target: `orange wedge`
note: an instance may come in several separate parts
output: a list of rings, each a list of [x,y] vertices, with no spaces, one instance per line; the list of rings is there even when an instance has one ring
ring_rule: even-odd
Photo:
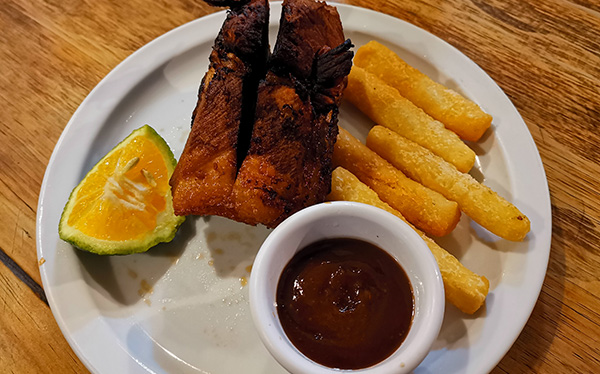
[[[178,228],[185,218],[174,215],[169,180],[176,165],[176,161],[166,142],[150,126],[146,125],[134,131],[98,162],[73,191],[63,211],[59,226],[59,234],[62,239],[83,250],[103,255],[120,255],[147,251],[151,247],[161,242],[168,242],[172,240]]]

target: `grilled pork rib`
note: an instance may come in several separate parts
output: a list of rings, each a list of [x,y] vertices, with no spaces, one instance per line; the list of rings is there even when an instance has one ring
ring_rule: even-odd
[[[258,82],[264,77],[269,50],[268,39],[269,5],[267,0],[226,1],[220,0],[213,0],[209,3],[217,5],[229,5],[231,8],[217,37],[210,58],[209,70],[204,77],[199,90],[198,101],[192,117],[192,128],[186,144],[170,182],[172,189],[174,210],[177,215],[222,215],[230,217],[235,216],[230,196],[239,166],[247,152],[254,115]]]
[[[268,51],[268,3],[264,0],[205,0],[213,5],[229,5],[231,9],[216,40],[210,58],[209,70],[203,80],[193,118],[192,130],[171,181],[175,214],[219,215],[250,224],[263,224],[272,228],[299,209],[322,201],[330,190],[333,146],[337,137],[337,122],[338,106],[352,62],[351,42],[345,41],[339,16],[335,8],[313,0],[284,0],[279,32],[273,55],[268,61],[269,69],[265,76]]]
[[[331,158],[337,134],[337,122],[338,106],[352,62],[351,42],[344,40],[342,25],[336,9],[323,3],[310,0],[284,0],[278,36],[267,77],[259,85],[254,127],[249,151],[241,166],[233,190],[233,198],[237,220],[251,224],[261,223],[272,228],[295,212],[307,206],[323,201],[330,189],[332,165]]]

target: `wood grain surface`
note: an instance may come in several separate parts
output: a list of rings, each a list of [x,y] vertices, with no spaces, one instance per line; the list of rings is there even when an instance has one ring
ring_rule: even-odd
[[[548,272],[538,301],[530,319],[517,341],[492,373],[600,373],[600,276],[600,10],[600,2],[588,0],[351,0],[346,3],[373,9],[408,21],[451,43],[479,65],[500,85],[521,113],[539,149],[547,175],[552,200],[553,234]],[[149,1],[85,0],[4,0],[0,5],[0,209],[0,365],[2,372],[66,373],[86,371],[61,334],[53,318],[42,289],[35,244],[35,222],[38,196],[44,172],[55,143],[76,108],[99,81],[122,60],[148,42],[179,25],[215,11],[200,0]]]

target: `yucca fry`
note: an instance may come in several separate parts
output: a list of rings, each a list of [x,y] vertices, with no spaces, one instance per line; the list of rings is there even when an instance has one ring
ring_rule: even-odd
[[[443,280],[447,300],[465,313],[471,314],[478,310],[485,301],[489,288],[489,281],[484,277],[476,274],[461,264],[456,258],[441,247],[434,241],[407,221],[402,214],[381,200],[376,193],[346,169],[339,167],[333,171],[331,191],[327,198],[328,200],[351,201],[368,204],[385,210],[395,215],[407,223],[418,233],[428,246],[437,261]]]
[[[445,128],[443,124],[433,119],[410,101],[402,96],[396,89],[388,85],[383,81],[359,67],[353,66],[348,78],[348,84],[343,96],[375,122],[391,129],[420,144],[456,166],[459,170],[467,172],[472,168],[475,160],[475,153],[453,132]]]
[[[340,127],[333,154],[333,166],[341,166],[353,173],[364,183],[376,191],[380,198],[402,213],[408,221],[427,233],[436,236],[443,236],[451,232],[458,223],[460,216],[460,211],[456,202],[449,201],[440,194],[412,180],[368,148],[344,129]]]
[[[488,230],[505,239],[515,241],[521,241],[530,230],[530,220],[512,204],[500,196],[493,190],[475,180],[471,175],[459,172],[452,164],[448,163],[425,148],[381,126],[374,126],[367,136],[367,146],[384,158],[411,178],[440,193],[449,199],[457,202],[461,210],[475,221]]]
[[[357,50],[354,59],[354,64],[375,75],[396,89],[405,97],[421,108],[432,117],[441,122],[449,129],[455,132],[463,139],[471,141],[477,141],[492,123],[492,116],[486,113],[475,103],[443,85],[432,80],[427,76],[407,63],[387,47],[375,41],[371,41]]]

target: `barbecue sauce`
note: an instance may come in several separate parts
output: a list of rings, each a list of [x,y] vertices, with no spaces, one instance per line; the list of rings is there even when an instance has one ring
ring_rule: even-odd
[[[413,318],[414,302],[411,284],[405,272],[395,259],[379,247],[361,240],[346,238],[336,238],[318,241],[305,247],[292,258],[283,271],[279,281],[276,296],[278,315],[285,333],[297,349],[310,359],[327,367],[343,369],[360,369],[375,365],[388,357],[401,345],[408,333]]]

